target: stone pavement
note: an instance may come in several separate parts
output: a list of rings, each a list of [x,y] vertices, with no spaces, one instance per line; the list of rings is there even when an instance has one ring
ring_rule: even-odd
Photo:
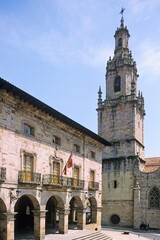
[[[107,227],[103,227],[101,231],[89,230],[82,230],[70,229],[68,230],[68,234],[60,234],[51,232],[47,234],[46,233],[45,240],[160,240],[160,231],[154,231],[148,230],[150,231],[144,231],[129,229],[115,228]],[[27,235],[22,232],[22,233],[14,239],[18,240],[29,240],[34,239],[33,235],[33,231],[32,233],[28,231]],[[124,234],[124,231],[128,232],[130,234]]]
[[[125,229],[120,229],[110,228],[106,227],[108,228],[102,228],[102,230],[100,232],[105,234],[106,236],[111,237],[107,239],[118,240],[150,240],[160,240],[160,232],[146,231],[148,232],[140,231],[137,232],[130,229],[129,234],[124,234]],[[93,233],[92,240],[95,240],[100,239],[95,236],[94,238],[95,231],[91,230],[68,230],[68,234],[63,235],[61,234],[50,234],[46,235],[45,240],[73,240],[75,239],[80,240],[82,239],[89,240],[91,235]]]

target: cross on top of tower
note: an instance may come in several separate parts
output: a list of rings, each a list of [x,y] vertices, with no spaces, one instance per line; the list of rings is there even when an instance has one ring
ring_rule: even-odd
[[[123,14],[125,10],[126,9],[122,7],[121,11],[120,12],[121,16],[122,14],[121,21],[121,27],[124,27],[124,23]]]
[[[123,14],[125,10],[126,9],[122,7],[122,8],[120,12],[120,13],[122,16],[123,18]]]

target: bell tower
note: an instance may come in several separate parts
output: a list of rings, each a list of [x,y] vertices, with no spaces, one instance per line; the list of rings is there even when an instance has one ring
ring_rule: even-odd
[[[121,12],[122,16],[120,21],[120,25],[115,32],[114,39],[115,37],[115,46],[113,59],[110,56],[107,62],[105,79],[106,81],[106,96],[105,100],[102,100],[102,93],[101,88],[99,88],[98,95],[98,106],[97,110],[98,116],[98,134],[112,143],[112,146],[106,149],[103,154],[103,172],[102,170],[103,178],[103,209],[102,220],[103,224],[122,226],[133,226],[133,210],[134,204],[133,197],[134,175],[134,171],[142,166],[144,162],[144,117],[145,113],[144,108],[144,99],[141,92],[137,92],[137,81],[138,77],[136,64],[129,49],[129,39],[130,35],[126,26],[124,26],[124,21],[123,14],[124,10],[123,7]]]

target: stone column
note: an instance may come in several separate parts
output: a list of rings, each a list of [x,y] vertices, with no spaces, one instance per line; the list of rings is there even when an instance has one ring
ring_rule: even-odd
[[[96,216],[97,230],[99,230],[101,229],[101,219],[102,211],[102,207],[98,207],[94,210],[96,210],[96,214],[95,218]]]
[[[34,216],[34,239],[37,240],[44,240],[45,238],[45,224],[46,210],[38,211],[40,210],[36,211],[33,210]]]
[[[61,234],[65,234],[68,233],[68,216],[70,212],[68,209],[59,209],[59,227],[58,225],[59,229],[59,233]]]
[[[85,228],[86,222],[86,209],[82,208],[78,208],[80,209],[77,209],[77,229],[82,230]]]
[[[136,184],[134,188],[134,228],[139,228],[141,223],[141,220],[140,211],[141,213],[140,208],[140,187],[137,181]]]
[[[15,235],[14,232],[14,226],[15,220],[14,216],[18,213],[16,212],[7,212],[6,214],[5,212],[7,224],[6,228],[7,226],[6,232],[4,228],[4,233],[2,239],[3,240],[13,240]]]

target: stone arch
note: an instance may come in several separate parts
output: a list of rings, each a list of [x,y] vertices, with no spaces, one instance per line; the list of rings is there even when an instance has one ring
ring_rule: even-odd
[[[83,218],[83,206],[82,201],[79,196],[75,196],[70,200],[69,207],[70,205],[69,221],[69,228],[73,228],[82,229],[83,221],[84,221]]]
[[[5,204],[3,200],[0,198],[0,235],[1,239],[7,239],[7,209]]]
[[[61,226],[65,225],[64,224],[64,203],[61,197],[57,195],[54,195],[50,197],[46,203],[46,233],[51,232],[56,232],[56,231],[63,232],[63,230],[61,231]]]
[[[87,222],[90,223],[97,223],[97,202],[95,198],[96,197],[91,196],[93,197],[89,197],[88,200],[88,202],[90,210],[90,214],[88,214],[89,215],[90,215],[88,220],[87,221],[87,211],[86,214],[86,224]]]
[[[20,235],[29,232],[32,236],[33,234],[36,240],[37,235],[40,235],[40,206],[38,201],[34,196],[30,195],[22,195],[17,201],[15,205],[14,211],[18,214],[15,215],[15,235]]]

